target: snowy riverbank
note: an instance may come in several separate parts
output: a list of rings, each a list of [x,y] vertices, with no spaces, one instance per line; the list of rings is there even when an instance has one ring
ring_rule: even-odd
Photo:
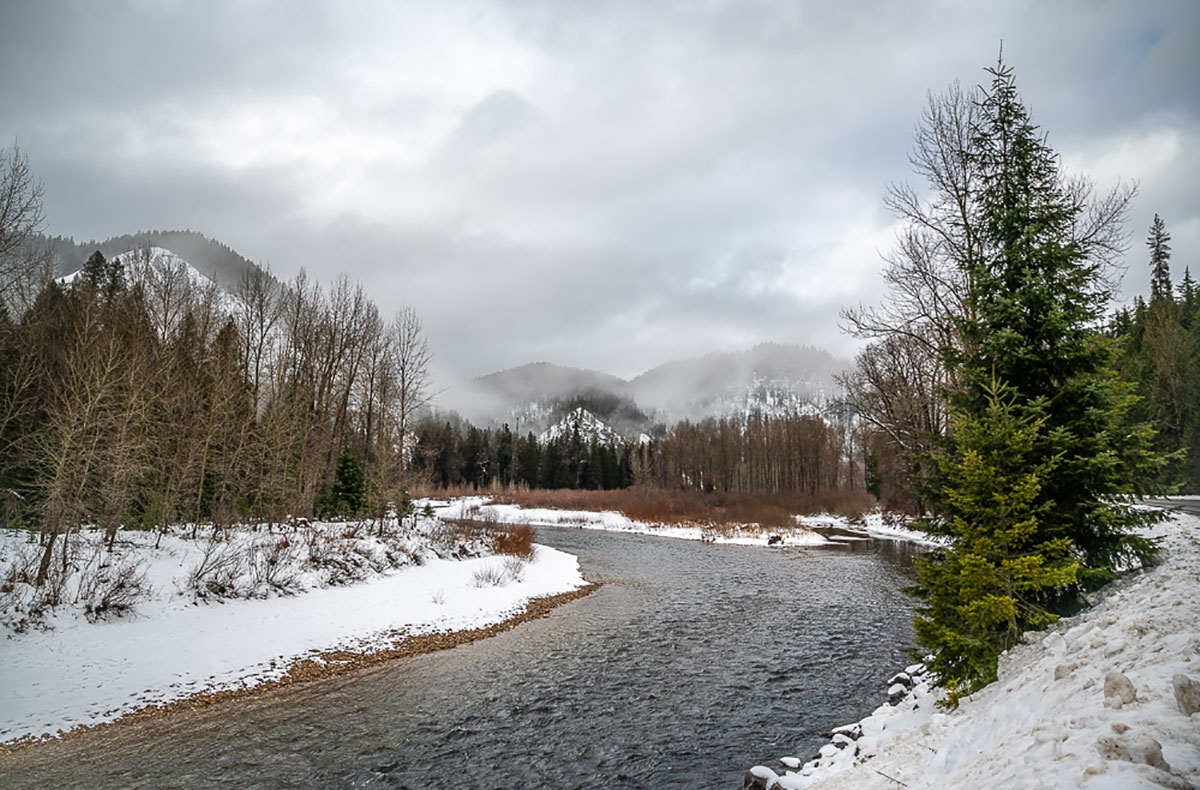
[[[770,545],[807,546],[828,544],[829,540],[811,529],[832,526],[846,528],[849,524],[843,519],[831,516],[797,517],[797,528],[761,527],[755,524],[712,526],[663,524],[634,520],[617,511],[596,511],[522,507],[508,504],[491,504],[488,497],[481,496],[430,502],[439,516],[449,519],[482,519],[504,524],[528,524],[536,526],[559,526],[631,533],[690,540],[741,545]]]
[[[1029,642],[1002,656],[998,680],[948,713],[935,708],[936,693],[921,679],[895,704],[885,704],[859,723],[840,728],[815,761],[784,757],[778,767],[756,767],[759,786],[827,790],[972,787],[1127,789],[1138,788],[1194,788],[1200,786],[1200,713],[1185,714],[1200,698],[1200,676],[1200,517],[1179,515],[1153,529],[1165,551],[1160,566],[1122,578],[1095,594],[1095,606],[1076,616],[1064,619],[1047,633],[1029,634]],[[897,697],[905,690],[892,687]]]
[[[92,621],[81,606],[61,608],[46,620],[48,627],[30,627],[24,632],[0,631],[0,742],[109,722],[137,709],[182,699],[202,691],[250,687],[281,677],[294,662],[336,649],[365,653],[394,643],[398,637],[482,628],[507,620],[535,599],[579,589],[585,585],[575,556],[539,545],[531,559],[518,567],[506,556],[441,559],[418,540],[409,547],[412,563],[341,586],[322,586],[320,574],[301,579],[288,596],[264,590],[263,597],[199,599],[187,581],[204,551],[202,543],[170,536],[155,550],[153,534],[122,533],[122,557],[139,559],[149,593],[129,612]],[[0,532],[0,556],[13,557],[27,537],[24,533]]]

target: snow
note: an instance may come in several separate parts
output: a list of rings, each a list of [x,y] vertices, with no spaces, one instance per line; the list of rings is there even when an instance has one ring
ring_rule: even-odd
[[[270,595],[262,598],[205,600],[180,592],[200,549],[181,538],[164,538],[162,549],[154,550],[152,534],[122,533],[125,539],[146,539],[137,549],[148,559],[147,576],[153,595],[121,618],[89,622],[81,612],[66,612],[50,618],[50,629],[8,634],[0,643],[0,742],[108,721],[147,705],[179,699],[200,691],[242,687],[282,676],[290,663],[320,651],[341,648],[360,651],[391,644],[397,630],[412,635],[484,627],[504,620],[521,610],[530,599],[576,590],[585,584],[574,555],[537,545],[534,556],[515,580],[510,574],[501,586],[478,586],[477,575],[490,568],[500,570],[505,558],[490,556],[456,561],[427,555],[422,562],[348,586],[316,588],[297,595]],[[0,549],[25,539],[21,532],[0,531]]]
[[[1001,657],[998,681],[960,703],[955,711],[943,711],[933,704],[939,698],[918,664],[904,668],[914,689],[894,705],[884,704],[862,721],[833,731],[843,735],[821,749],[821,757],[780,776],[774,787],[828,790],[967,787],[1085,788],[1095,790],[1200,786],[1200,714],[1184,715],[1176,701],[1172,680],[1181,674],[1200,682],[1200,518],[1178,514],[1149,533],[1162,539],[1165,560],[1157,567],[1123,577],[1095,595],[1096,605],[1074,617],[1062,619],[1050,632],[1026,634],[1026,641]],[[1105,687],[1117,687],[1116,673],[1129,678],[1136,698],[1124,704],[1106,698]],[[891,680],[904,688],[900,674]]]
[[[625,439],[599,418],[583,407],[578,407],[538,435],[537,440],[541,445],[572,437],[577,430],[583,444],[595,443],[620,446],[625,444]]]
[[[593,511],[540,508],[524,508],[517,505],[492,504],[487,497],[465,497],[446,502],[432,503],[436,512],[443,518],[476,518],[495,519],[498,523],[575,527],[735,545],[764,546],[770,545],[799,546],[825,545],[831,542],[821,535],[806,528],[796,529],[779,529],[752,524],[736,525],[727,530],[697,525],[688,526],[647,522],[632,519],[617,511]],[[772,545],[768,541],[775,535],[781,540]]]

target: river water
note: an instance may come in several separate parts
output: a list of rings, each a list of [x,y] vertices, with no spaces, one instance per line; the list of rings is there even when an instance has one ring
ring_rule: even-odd
[[[897,590],[912,581],[911,545],[872,541],[827,548],[784,549],[730,546],[565,528],[538,528],[540,541],[579,555],[585,575],[604,584],[598,591],[510,632],[455,649],[384,664],[355,674],[0,758],[0,787],[489,788],[738,788],[748,766],[792,754],[807,759],[825,741],[829,728],[858,719],[884,700],[883,680],[904,663],[911,640],[911,603]]]

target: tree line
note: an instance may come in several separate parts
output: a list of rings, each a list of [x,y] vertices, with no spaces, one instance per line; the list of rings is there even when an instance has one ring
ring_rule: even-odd
[[[1200,289],[1186,266],[1180,283],[1173,289],[1170,268],[1170,235],[1162,218],[1156,214],[1146,239],[1151,277],[1149,299],[1138,296],[1132,307],[1120,310],[1111,321],[1109,332],[1117,344],[1117,368],[1123,377],[1135,384],[1138,400],[1133,407],[1136,415],[1156,426],[1154,448],[1167,458],[1156,480],[1163,491],[1200,492]]]
[[[854,433],[851,423],[808,414],[773,417],[754,414],[745,419],[719,418],[681,422],[639,442],[595,440],[582,437],[577,427],[544,441],[531,433],[521,436],[505,425],[498,429],[480,429],[458,418],[425,420],[415,431],[412,475],[435,487],[566,489],[608,490],[628,487],[731,492],[806,493],[843,488],[863,488],[862,471],[853,461]]]

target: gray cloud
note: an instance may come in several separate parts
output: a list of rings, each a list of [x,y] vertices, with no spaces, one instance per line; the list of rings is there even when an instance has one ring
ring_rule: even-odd
[[[0,29],[0,67],[9,75],[0,107],[0,136],[18,139],[45,183],[48,230],[87,239],[152,227],[190,227],[216,237],[288,278],[302,267],[323,281],[346,271],[362,280],[385,313],[413,303],[428,326],[440,376],[448,381],[538,359],[594,367],[629,376],[673,357],[773,340],[812,343],[849,355],[856,345],[836,329],[840,306],[879,298],[879,252],[890,248],[896,228],[879,201],[887,182],[907,179],[908,141],[929,90],[982,81],[1000,40],[1028,104],[1068,166],[1109,187],[1117,178],[1139,181],[1125,293],[1146,290],[1143,233],[1155,211],[1167,219],[1180,272],[1200,247],[1200,199],[1187,176],[1200,166],[1199,9],[1191,0],[1157,3],[849,4],[775,2],[651,3],[463,2],[459,3],[179,2],[163,0],[102,4],[66,1],[6,4]]]

